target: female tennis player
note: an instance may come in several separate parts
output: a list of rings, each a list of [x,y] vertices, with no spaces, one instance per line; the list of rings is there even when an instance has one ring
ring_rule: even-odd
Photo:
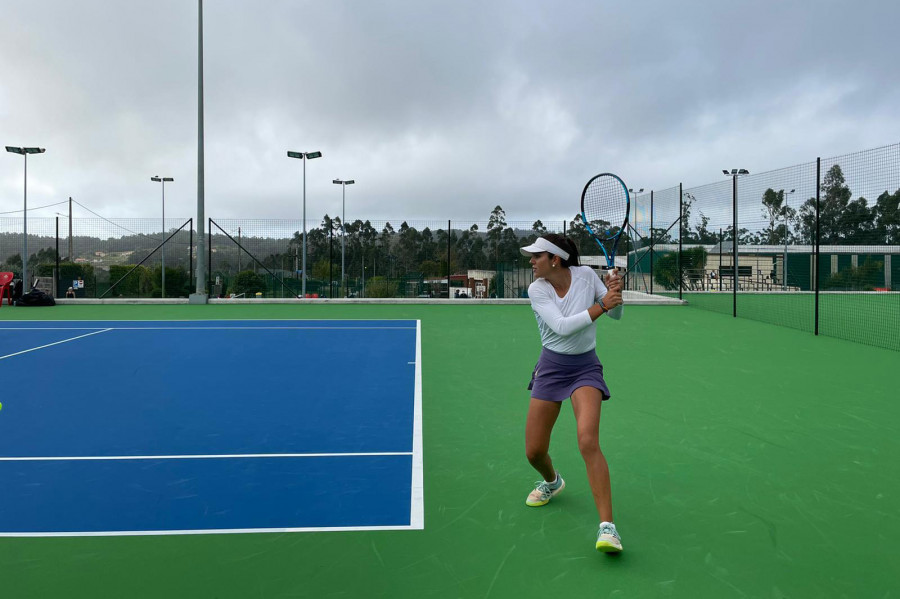
[[[554,467],[549,452],[551,433],[565,399],[571,397],[577,428],[578,446],[586,466],[588,480],[601,521],[595,548],[603,552],[622,551],[622,544],[613,521],[609,469],[599,444],[599,424],[602,401],[609,399],[610,393],[603,377],[603,368],[596,354],[596,319],[622,303],[620,278],[612,270],[607,278],[608,288],[590,267],[579,265],[577,248],[574,242],[560,235],[546,234],[520,251],[530,257],[535,279],[528,291],[539,329],[543,348],[528,387],[531,396],[526,425],[526,454],[530,464],[544,477],[527,497],[526,506],[544,506],[565,488],[565,482]]]

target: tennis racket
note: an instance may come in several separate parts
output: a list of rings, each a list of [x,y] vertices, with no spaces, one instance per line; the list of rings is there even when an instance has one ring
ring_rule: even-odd
[[[591,178],[585,186],[581,200],[581,216],[587,229],[604,254],[607,264],[603,269],[621,271],[615,265],[615,257],[618,245],[622,235],[627,229],[630,207],[630,201],[627,185],[617,176],[610,173],[602,173]],[[622,317],[623,306],[618,306],[607,312],[611,318],[618,319]]]

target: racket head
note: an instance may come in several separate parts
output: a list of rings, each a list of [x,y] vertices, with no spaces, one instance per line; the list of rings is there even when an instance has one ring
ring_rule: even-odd
[[[581,198],[581,211],[586,225],[594,236],[603,240],[612,239],[622,234],[628,222],[630,207],[630,198],[626,184],[617,175],[610,173],[602,173],[590,179],[585,186]]]
[[[591,178],[584,187],[581,199],[581,215],[586,228],[598,244],[606,257],[609,268],[613,268],[615,254],[620,237],[627,228],[630,210],[630,198],[627,186],[621,178],[611,173],[601,173]]]

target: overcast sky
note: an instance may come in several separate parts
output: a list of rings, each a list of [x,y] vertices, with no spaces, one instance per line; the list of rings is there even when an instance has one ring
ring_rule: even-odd
[[[617,172],[634,188],[658,189],[715,182],[724,168],[743,167],[755,173],[900,141],[900,82],[896,46],[900,4],[873,0],[801,2],[770,0],[739,2],[463,0],[293,1],[208,0],[204,5],[205,171],[206,216],[222,218],[300,218],[302,207],[302,161],[286,158],[286,151],[322,151],[324,157],[307,163],[307,215],[316,225],[326,213],[340,215],[341,191],[332,178],[356,179],[347,190],[347,219],[485,219],[499,203],[511,222],[573,217],[585,181],[600,171]],[[28,200],[30,208],[72,198],[106,217],[157,217],[160,212],[160,188],[151,175],[175,177],[166,187],[166,216],[197,216],[197,2],[193,0],[0,0],[0,145],[45,146],[46,154],[28,159]],[[0,162],[0,213],[22,209],[23,158],[3,152]],[[29,216],[53,216],[62,206],[31,212]]]

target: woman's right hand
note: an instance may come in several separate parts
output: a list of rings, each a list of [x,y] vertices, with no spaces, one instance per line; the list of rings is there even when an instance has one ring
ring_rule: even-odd
[[[611,310],[616,307],[622,305],[623,301],[621,291],[617,289],[610,289],[602,298],[602,302],[607,311]]]

